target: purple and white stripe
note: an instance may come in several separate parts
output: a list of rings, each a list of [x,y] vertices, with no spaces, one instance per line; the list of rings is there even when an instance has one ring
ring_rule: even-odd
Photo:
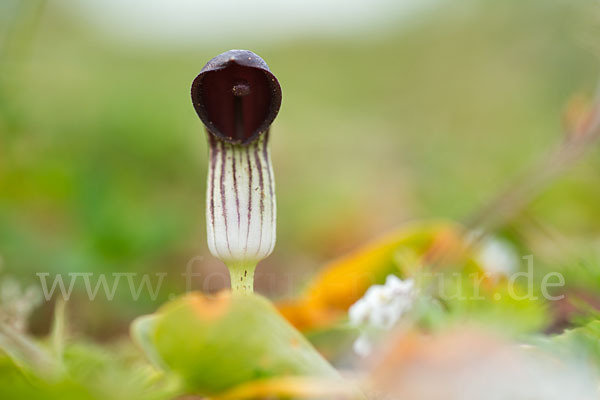
[[[226,263],[256,263],[269,255],[274,248],[276,235],[276,206],[273,174],[268,146],[268,130],[255,141],[247,145],[230,144],[220,140],[209,134],[209,164],[206,213],[208,246],[212,254]]]

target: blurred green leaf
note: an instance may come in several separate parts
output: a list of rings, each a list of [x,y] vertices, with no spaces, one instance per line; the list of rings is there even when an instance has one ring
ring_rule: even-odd
[[[549,340],[542,340],[542,343],[549,345],[552,349],[557,350],[572,357],[578,358],[583,360],[590,365],[594,365],[597,371],[600,371],[600,320],[594,320],[583,326],[568,330],[561,334],[555,336]]]
[[[191,390],[206,394],[222,392],[247,382],[276,377],[299,376],[334,379],[339,379],[337,372],[309,343],[305,338],[280,316],[274,307],[263,297],[256,295],[237,295],[223,292],[213,299],[198,293],[189,294],[167,304],[151,316],[136,320],[132,326],[132,333],[143,348],[153,347],[149,358],[160,357],[161,364],[180,375]]]

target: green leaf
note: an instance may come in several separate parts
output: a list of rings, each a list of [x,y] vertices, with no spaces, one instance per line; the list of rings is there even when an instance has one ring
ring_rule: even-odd
[[[600,320],[594,320],[585,325],[569,330],[567,330],[563,333],[552,338],[549,342],[551,347],[561,352],[567,353],[576,358],[579,358],[593,365],[600,371]]]
[[[339,380],[339,376],[335,369],[316,351],[308,341],[279,314],[269,301],[259,295],[236,295],[223,292],[216,297],[210,298],[198,293],[190,294],[170,302],[153,315],[136,320],[132,326],[132,334],[151,359],[180,375],[190,390],[208,394],[219,393],[244,383],[262,379],[287,376],[305,376]]]

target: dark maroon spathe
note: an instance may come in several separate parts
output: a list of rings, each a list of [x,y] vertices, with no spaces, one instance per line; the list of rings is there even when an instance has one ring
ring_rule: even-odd
[[[246,145],[254,141],[262,134],[268,130],[279,111],[281,103],[281,88],[276,78],[270,71],[264,60],[254,53],[246,50],[231,50],[215,57],[206,64],[192,83],[191,94],[194,107],[210,134],[229,143]]]

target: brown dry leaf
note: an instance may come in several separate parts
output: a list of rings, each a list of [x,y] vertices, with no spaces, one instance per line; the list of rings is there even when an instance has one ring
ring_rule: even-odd
[[[333,323],[346,313],[347,309],[363,295],[368,288],[374,284],[383,282],[388,274],[410,275],[412,267],[398,261],[397,254],[404,251],[414,254],[418,261],[419,266],[424,264],[442,260],[446,263],[454,262],[464,256],[465,246],[461,227],[453,222],[444,221],[418,223],[408,226],[374,241],[345,256],[326,265],[320,274],[316,276],[299,299],[280,303],[277,308],[297,329],[308,330],[323,327]]]

